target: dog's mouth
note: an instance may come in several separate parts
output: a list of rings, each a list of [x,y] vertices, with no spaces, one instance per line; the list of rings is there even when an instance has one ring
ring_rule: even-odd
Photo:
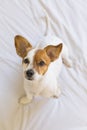
[[[25,77],[27,80],[31,80],[31,81],[35,79],[33,77],[29,77],[25,76]]]
[[[29,78],[31,77],[26,77],[27,80],[34,80],[34,78],[33,77]]]

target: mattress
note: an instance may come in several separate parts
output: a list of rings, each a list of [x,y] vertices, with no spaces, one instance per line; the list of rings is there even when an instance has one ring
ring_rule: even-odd
[[[62,1],[55,0],[49,1],[51,0],[7,0],[9,1],[4,0],[0,0],[0,130],[87,130],[87,42],[87,22],[86,24],[87,16],[86,10],[87,6],[87,1],[77,0],[76,1],[72,0],[65,0],[67,1],[61,0]],[[17,56],[15,49],[14,42],[14,37],[19,34],[26,37],[33,46],[37,45],[40,40],[45,35],[51,34],[55,35],[61,38],[67,46],[69,50],[70,58],[72,61],[73,65],[71,69],[66,68],[63,64],[62,72],[59,77],[59,79],[61,86],[62,93],[59,99],[48,99],[40,97],[35,98],[31,104],[23,105],[18,103],[19,98],[25,94],[23,86],[23,80],[22,69],[21,58]]]

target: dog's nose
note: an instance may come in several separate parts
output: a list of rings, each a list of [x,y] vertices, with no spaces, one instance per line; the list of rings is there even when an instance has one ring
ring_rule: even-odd
[[[34,75],[34,71],[31,69],[27,70],[26,73],[27,77],[32,77]]]

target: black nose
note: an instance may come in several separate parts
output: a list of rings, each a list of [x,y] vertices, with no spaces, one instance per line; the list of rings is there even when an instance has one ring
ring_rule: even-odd
[[[27,70],[26,73],[27,77],[32,77],[34,75],[34,71],[31,69]]]

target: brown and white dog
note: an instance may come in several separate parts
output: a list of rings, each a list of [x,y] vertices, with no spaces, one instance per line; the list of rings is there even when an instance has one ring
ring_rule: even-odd
[[[39,43],[34,49],[32,46],[27,40],[27,39],[19,35],[18,35],[16,36],[15,37],[15,45],[17,54],[22,58],[23,69],[24,81],[24,87],[26,94],[26,96],[21,98],[20,101],[20,103],[26,104],[31,102],[34,96],[38,96],[51,97],[59,97],[60,93],[61,93],[58,81],[58,77],[61,70],[62,65],[62,61],[66,66],[71,67],[71,62],[68,57],[68,51],[66,47],[60,39],[54,36],[50,37],[44,37],[42,41],[40,41],[40,45]]]

